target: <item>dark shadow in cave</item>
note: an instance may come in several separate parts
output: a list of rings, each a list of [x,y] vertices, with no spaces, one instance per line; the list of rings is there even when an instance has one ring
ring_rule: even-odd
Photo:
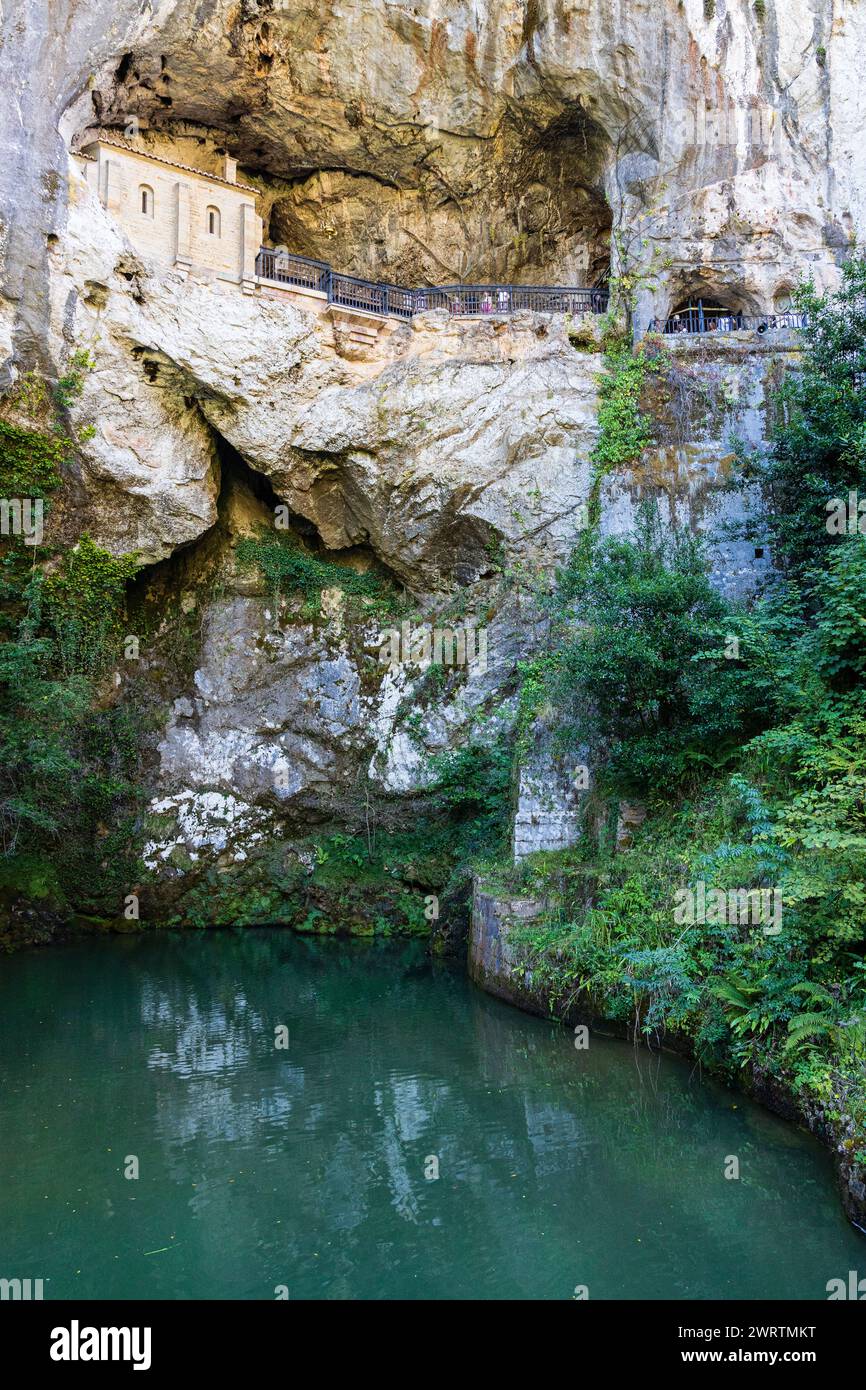
[[[251,467],[239,452],[211,426],[219,468],[219,487],[216,522],[201,535],[177,548],[170,556],[145,567],[129,582],[127,592],[129,608],[132,613],[143,603],[164,602],[189,589],[211,591],[225,578],[227,555],[236,540],[251,528],[238,529],[238,512],[251,512],[250,502],[260,510],[262,526],[273,525],[278,508],[284,508],[282,516],[287,523],[277,534],[294,541],[305,551],[319,559],[357,571],[373,572],[402,592],[407,592],[403,580],[377,556],[372,546],[358,545],[340,550],[332,550],[325,545],[315,524],[291,509],[276,492],[268,476]]]

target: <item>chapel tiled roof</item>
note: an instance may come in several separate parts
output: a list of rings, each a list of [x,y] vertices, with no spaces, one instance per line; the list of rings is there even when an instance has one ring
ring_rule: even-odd
[[[135,145],[129,141],[114,135],[100,135],[87,144],[100,144],[125,150],[138,156],[177,169],[195,174],[211,181],[256,195],[258,190],[248,185],[238,182],[233,182],[224,178],[220,175],[172,160]]]

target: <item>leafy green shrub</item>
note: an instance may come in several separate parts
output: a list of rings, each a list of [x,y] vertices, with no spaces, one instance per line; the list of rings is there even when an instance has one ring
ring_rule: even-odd
[[[74,550],[64,553],[52,575],[45,577],[18,545],[5,550],[0,567],[0,900],[20,895],[46,900],[53,909],[116,913],[137,872],[134,848],[135,815],[140,791],[140,733],[134,713],[125,706],[100,704],[98,680],[106,665],[117,657],[126,581],[138,566],[132,557],[113,558],[85,537]]]
[[[47,576],[42,587],[42,598],[46,616],[54,631],[65,670],[98,673],[119,657],[118,644],[121,632],[126,585],[141,566],[134,555],[115,557],[100,548],[88,536],[83,536],[73,549],[65,552],[57,569]]]
[[[866,258],[853,254],[843,265],[840,289],[820,296],[810,281],[795,291],[795,307],[807,317],[801,333],[804,351],[801,371],[790,372],[775,397],[776,419],[769,455],[750,459],[745,474],[761,483],[766,501],[768,523],[776,562],[798,585],[804,602],[810,602],[813,578],[823,562],[823,553],[841,539],[827,531],[828,503],[835,498],[847,500],[849,492],[860,490],[866,497],[866,392],[861,385],[866,377]]]
[[[71,443],[62,435],[42,432],[17,426],[0,418],[0,495],[7,498],[15,497],[48,498],[61,483],[61,467]]]
[[[579,552],[560,577],[560,599],[574,618],[552,664],[551,697],[567,719],[562,731],[577,744],[590,743],[610,785],[622,791],[644,791],[656,784],[671,788],[699,763],[723,766],[747,733],[759,729],[766,697],[746,662],[726,657],[730,637],[738,634],[737,619],[709,582],[704,556],[697,540],[686,533],[665,540],[652,507],[641,508],[636,538],[601,541],[586,555]]]
[[[336,587],[352,598],[366,603],[372,612],[396,611],[404,600],[384,577],[372,570],[361,573],[347,566],[323,559],[302,547],[292,536],[262,528],[257,536],[242,538],[236,549],[238,563],[244,570],[258,569],[269,583],[275,594],[300,593],[311,610],[318,611],[322,590],[329,587]]]
[[[507,844],[512,793],[513,750],[504,735],[486,739],[475,738],[460,748],[434,756],[430,764],[434,780],[429,790],[434,816],[447,826],[454,879],[464,878],[472,861],[478,858],[497,857],[503,853]]]

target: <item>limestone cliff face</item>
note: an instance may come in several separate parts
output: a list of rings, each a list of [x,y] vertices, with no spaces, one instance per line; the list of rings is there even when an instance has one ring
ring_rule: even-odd
[[[570,281],[596,275],[606,260],[611,222],[631,242],[648,230],[672,260],[657,291],[646,291],[644,314],[700,286],[728,289],[745,306],[764,307],[808,265],[822,279],[865,214],[861,133],[866,99],[859,77],[866,13],[849,0],[599,0],[493,0],[472,7],[440,0],[409,7],[368,0],[362,4],[290,6],[275,0],[164,0],[156,6],[26,0],[10,15],[0,64],[8,102],[0,190],[8,224],[6,295],[21,306],[18,331],[22,344],[41,336],[46,236],[62,234],[66,207],[64,143],[94,124],[124,126],[134,115],[155,139],[185,140],[198,154],[223,145],[239,158],[247,177],[259,176],[273,238],[355,270],[397,279]]]
[[[242,295],[140,258],[78,174],[66,150],[98,129],[137,127],[145,147],[214,172],[224,151],[258,190],[267,239],[357,274],[411,284],[471,281],[595,284],[612,265],[639,278],[638,328],[699,292],[750,313],[778,304],[805,270],[828,285],[850,236],[866,219],[861,57],[866,41],[866,7],[844,0],[714,0],[549,0],[288,6],[277,0],[164,0],[160,3],[24,0],[7,20],[0,60],[4,159],[0,162],[0,383],[7,386],[32,364],[58,375],[74,349],[87,347],[95,362],[72,418],[93,436],[82,442],[75,489],[51,515],[52,538],[69,541],[84,531],[116,554],[135,550],[150,567],[182,562],[202,641],[195,672],[171,691],[155,772],[150,862],[178,875],[193,861],[235,866],[276,836],[299,842],[312,824],[356,821],[359,777],[397,804],[424,785],[424,753],[455,743],[478,708],[507,718],[514,666],[542,637],[525,595],[533,576],[550,573],[574,543],[589,490],[600,359],[591,340],[574,346],[562,317],[460,323],[437,311],[389,326],[367,350],[350,346],[335,323],[287,302]],[[425,700],[420,673],[382,667],[376,624],[348,624],[335,595],[316,624],[239,571],[235,545],[280,504],[327,549],[353,566],[379,565],[414,596],[419,621],[447,621],[457,599],[464,619],[489,629],[489,668]],[[742,503],[722,494],[732,430],[759,440],[768,382],[796,345],[753,341],[678,352],[687,407],[637,473],[607,480],[601,523],[624,530],[643,491],[662,489],[677,520],[712,530]],[[714,552],[719,581],[735,592],[752,582],[755,553],[719,541]],[[219,589],[195,592],[207,566],[219,570]],[[709,407],[688,390],[699,380]]]

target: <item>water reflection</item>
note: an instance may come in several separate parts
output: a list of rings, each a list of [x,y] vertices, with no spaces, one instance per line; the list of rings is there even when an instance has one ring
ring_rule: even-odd
[[[270,1297],[284,1283],[294,1297],[570,1297],[575,1284],[589,1284],[591,1297],[823,1297],[826,1281],[866,1262],[866,1246],[840,1215],[829,1161],[811,1140],[676,1062],[594,1038],[588,1051],[576,1051],[567,1031],[518,1013],[472,989],[460,975],[427,962],[416,947],[308,941],[277,930],[127,939],[11,958],[0,977],[0,1043],[3,1266],[50,1279],[50,1297]],[[741,1180],[725,1181],[724,1163],[730,1153],[740,1159]],[[140,1180],[123,1179],[124,1157],[139,1157]],[[273,1046],[278,1024],[289,1027],[288,1051]],[[438,1180],[427,1180],[431,1157],[438,1162]]]

